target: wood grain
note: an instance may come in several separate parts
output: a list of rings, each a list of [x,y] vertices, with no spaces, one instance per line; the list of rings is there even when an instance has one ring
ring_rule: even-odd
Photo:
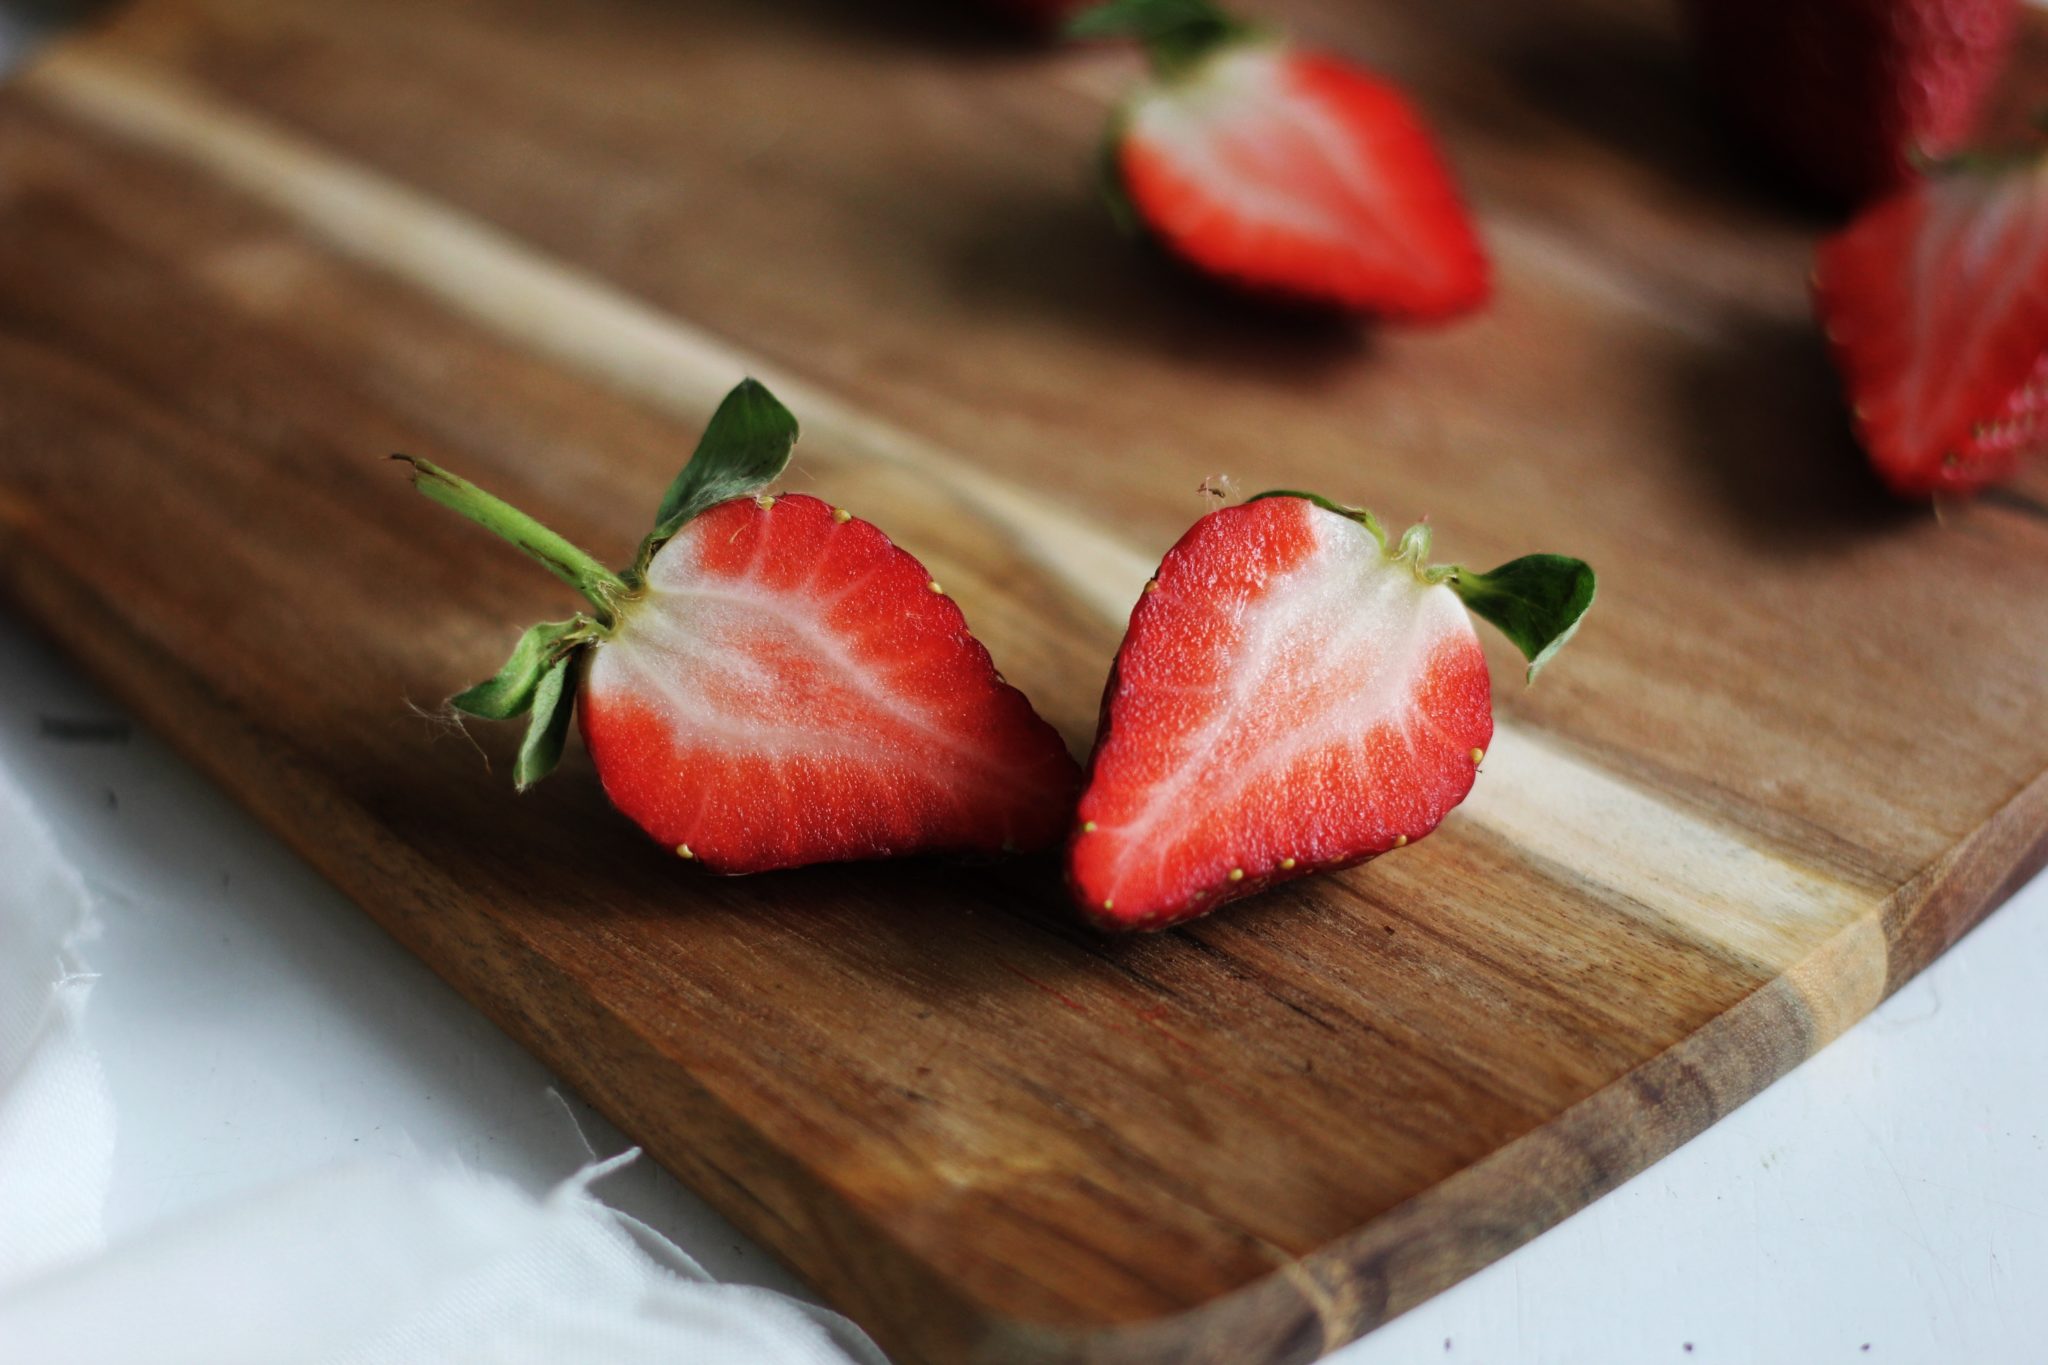
[[[0,94],[0,580],[13,599],[417,953],[907,1361],[1304,1361],[1433,1293],[1625,1179],[1807,1057],[1945,947],[2048,853],[2048,531],[2043,478],[1940,517],[1885,501],[1850,449],[1804,305],[1812,220],[1747,179],[1698,106],[1656,5],[1293,5],[1300,30],[1393,70],[1437,110],[1500,261],[1499,305],[1457,328],[1385,335],[1247,310],[1131,253],[1086,199],[1082,167],[1125,55],[1023,51],[916,9],[754,4],[140,0]],[[1439,545],[1476,563],[1543,546],[1584,554],[1603,570],[1602,603],[1570,653],[1530,692],[1498,649],[1501,731],[1471,802],[1414,849],[1150,939],[1105,940],[1069,921],[1051,867],[868,866],[722,882],[689,875],[608,812],[582,758],[523,800],[505,791],[511,735],[460,737],[415,711],[493,666],[519,626],[562,609],[565,590],[411,495],[378,456],[400,448],[472,474],[591,546],[621,554],[718,394],[746,371],[766,377],[806,421],[794,481],[875,519],[934,568],[1009,675],[1082,750],[1123,615],[1155,558],[1202,508],[1200,480],[1310,487],[1436,524]]]

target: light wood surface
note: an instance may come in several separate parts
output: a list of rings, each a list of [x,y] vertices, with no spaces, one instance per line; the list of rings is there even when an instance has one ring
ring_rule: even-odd
[[[1308,1360],[1469,1273],[1645,1166],[1813,1052],[1939,952],[2048,854],[2048,478],[1939,514],[1886,501],[1851,449],[1804,303],[1811,219],[1750,180],[1701,112],[1661,6],[1503,1],[1285,6],[1304,36],[1374,59],[1438,115],[1500,266],[1496,307],[1450,329],[1383,333],[1249,310],[1133,253],[1087,198],[1088,154],[1128,54],[1023,50],[917,8],[757,3],[139,0],[0,94],[0,582],[14,601],[449,980],[908,1362]],[[792,481],[877,521],[944,580],[1005,671],[1082,752],[1123,617],[1156,558],[1204,507],[1201,480],[1313,488],[1400,521],[1428,515],[1446,555],[1481,564],[1540,547],[1584,555],[1602,571],[1602,600],[1572,648],[1527,692],[1507,648],[1492,642],[1501,728],[1474,795],[1431,839],[1354,872],[1300,884],[1159,937],[1107,939],[1071,920],[1051,866],[870,865],[721,882],[692,875],[609,812],[579,751],[530,797],[509,793],[510,731],[457,733],[422,712],[496,664],[520,626],[565,611],[567,590],[411,493],[382,456],[403,449],[472,475],[591,547],[622,558],[718,394],[748,371],[767,379],[806,423]]]

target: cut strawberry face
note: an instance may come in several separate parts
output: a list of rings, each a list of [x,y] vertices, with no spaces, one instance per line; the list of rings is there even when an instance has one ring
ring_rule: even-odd
[[[1498,622],[1530,654],[1532,675],[1575,630],[1594,595],[1593,574],[1581,561],[1532,555],[1486,575],[1424,564],[1428,534],[1417,527],[1391,548],[1371,515],[1300,495],[1281,493],[1217,511],[1199,521],[1168,554],[1135,608],[1105,696],[1104,715],[1069,851],[1069,883],[1086,914],[1107,928],[1162,928],[1279,882],[1357,863],[1423,838],[1468,794],[1493,731],[1489,679],[1467,606]]]
[[[1421,117],[1398,89],[1341,60],[1296,50],[1192,0],[1122,0],[1077,19],[1072,31],[1089,35],[1129,34],[1146,40],[1158,77],[1129,100],[1112,130],[1109,151],[1113,189],[1124,211],[1175,255],[1209,275],[1263,293],[1406,320],[1444,319],[1480,306],[1489,293],[1488,265],[1454,183]]]
[[[490,495],[423,461],[412,461],[421,491],[512,540],[587,594],[593,614],[530,629],[498,676],[450,700],[457,709],[492,720],[533,713],[514,777],[522,791],[554,766],[578,701],[585,743],[610,800],[666,848],[714,872],[748,873],[820,862],[927,852],[993,853],[1047,848],[1066,823],[1079,772],[1055,733],[999,675],[953,603],[919,563],[871,525],[809,496],[753,497],[784,468],[796,434],[794,420],[752,380],[728,397],[667,499],[633,567],[618,575]]]
[[[2041,409],[2048,396],[2048,163],[1960,164],[1875,204],[1819,247],[1814,275],[1815,305],[1853,411],[1856,430],[1879,475],[1902,496],[1971,492],[2009,475],[2019,459],[2048,440]]]
[[[809,496],[726,501],[690,522],[653,557],[645,593],[589,665],[582,687],[581,730],[612,802],[667,847],[683,849],[716,871],[741,872],[936,848],[983,852],[1046,847],[1065,829],[1074,785],[1074,762],[1020,693],[998,681],[988,655],[923,567],[873,527]]]

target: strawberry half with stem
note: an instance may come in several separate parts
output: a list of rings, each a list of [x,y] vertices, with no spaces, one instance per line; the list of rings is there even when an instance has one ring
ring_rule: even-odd
[[[1079,774],[1058,736],[998,674],[954,603],[919,563],[870,524],[808,495],[755,496],[783,472],[798,432],[793,417],[761,384],[747,380],[719,406],[691,460],[669,489],[631,567],[617,574],[531,518],[434,464],[408,457],[418,490],[518,545],[589,599],[589,611],[528,630],[498,675],[450,699],[456,709],[491,720],[531,713],[513,777],[523,791],[556,765],[573,711],[609,799],[659,843],[717,873],[749,873],[820,862],[941,851],[980,853],[1043,850],[1060,837]]]
[[[1206,0],[1114,0],[1073,20],[1068,32],[1079,37],[1134,37],[1145,43],[1155,75],[1115,114],[1105,148],[1106,183],[1113,208],[1126,226],[1141,226],[1175,256],[1210,275],[1258,293],[1405,320],[1442,320],[1478,307],[1489,297],[1489,267],[1455,184],[1422,118],[1396,87],[1341,59],[1302,50],[1224,13]]]
[[[1069,884],[1085,913],[1104,928],[1160,929],[1280,882],[1357,863],[1424,837],[1468,794],[1493,731],[1489,678],[1467,608],[1496,624],[1527,654],[1530,680],[1572,635],[1595,597],[1595,576],[1584,562],[1556,555],[1528,555],[1487,573],[1427,564],[1431,534],[1419,525],[1391,543],[1373,514],[1307,494],[1276,491],[1202,517],[1168,553],[1135,608],[1105,693],[1102,722],[1069,849]]]
[[[1902,496],[1971,492],[2009,475],[2020,457],[2048,442],[2043,409],[2048,406],[2048,154],[2013,158],[1971,157],[1952,162],[1868,209],[1818,247],[1814,275],[1815,308],[1852,408],[1855,428],[1879,475]]]

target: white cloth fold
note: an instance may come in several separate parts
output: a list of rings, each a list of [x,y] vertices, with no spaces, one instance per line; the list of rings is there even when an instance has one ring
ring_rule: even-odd
[[[98,1250],[114,1140],[112,1100],[97,1056],[83,1034],[83,1016],[93,979],[80,950],[99,929],[83,881],[58,850],[18,783],[0,766],[0,1286],[52,1262]]]
[[[692,1259],[647,1226],[605,1207],[589,1187],[638,1152],[593,1164],[538,1198],[503,1179],[432,1161],[341,1164],[274,1188],[249,1192],[102,1249],[102,1212],[113,1167],[116,1106],[81,1024],[93,979],[78,949],[97,929],[84,881],[60,854],[11,775],[0,766],[0,1360],[88,1365],[392,1365],[428,1360],[500,1365],[571,1361],[686,1362],[695,1365],[886,1365],[872,1346],[846,1319],[765,1289],[712,1283]]]

